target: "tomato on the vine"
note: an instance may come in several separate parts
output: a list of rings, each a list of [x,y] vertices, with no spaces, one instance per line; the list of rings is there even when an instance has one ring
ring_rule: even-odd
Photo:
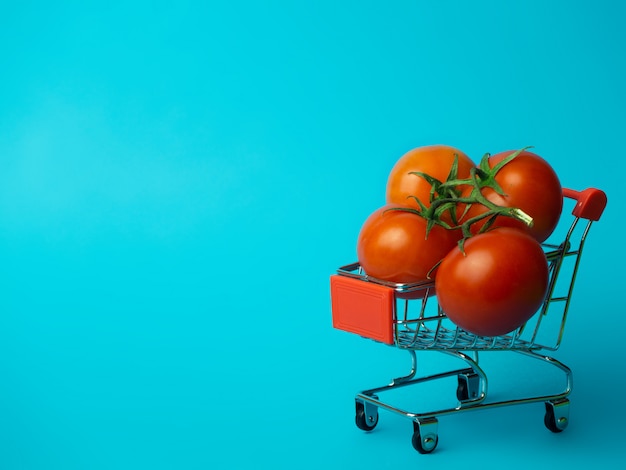
[[[388,204],[372,212],[363,224],[358,237],[357,246],[358,261],[367,275],[379,279],[399,283],[414,283],[423,281],[434,278],[436,266],[441,260],[456,244],[458,238],[455,232],[435,224],[427,235],[427,220],[413,213],[405,211],[403,206],[396,204]]]
[[[438,268],[435,284],[439,305],[451,320],[466,331],[482,336],[496,336],[511,332],[526,322],[541,306],[547,291],[549,274],[547,261],[541,245],[533,238],[521,231],[510,227],[503,227],[490,230],[465,240],[463,247],[464,252],[457,246],[446,255]]]
[[[534,220],[531,226],[511,217],[501,216],[496,217],[492,227],[513,227],[526,232],[540,242],[545,241],[557,226],[562,210],[563,203],[562,188],[558,177],[556,173],[546,160],[534,153],[524,150],[499,169],[493,178],[504,194],[499,194],[493,188],[486,186],[481,189],[482,195],[490,202],[498,206],[519,209],[529,215]],[[485,212],[487,209],[483,204],[473,203],[463,218],[464,222]],[[506,151],[488,157],[488,165],[491,170],[502,161],[514,153],[513,151]],[[471,233],[478,233],[489,218],[485,218],[471,225]],[[472,186],[467,186],[463,189],[461,197],[467,197],[472,191]],[[462,213],[463,207],[459,206]]]
[[[469,178],[471,168],[475,166],[474,162],[464,153],[458,149],[447,145],[431,145],[414,148],[403,155],[394,165],[388,177],[386,189],[386,202],[407,205],[411,207],[420,207],[415,198],[419,199],[425,206],[429,206],[430,197],[432,186],[426,179],[414,173],[423,173],[442,182],[446,181],[449,176],[456,158],[457,162],[456,174],[452,175],[454,179]]]

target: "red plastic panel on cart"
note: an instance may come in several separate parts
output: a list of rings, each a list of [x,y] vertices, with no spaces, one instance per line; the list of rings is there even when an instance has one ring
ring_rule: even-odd
[[[599,220],[607,204],[607,195],[602,191],[595,188],[588,188],[582,191],[575,191],[567,188],[563,188],[563,196],[576,200],[577,203],[573,210],[573,215],[589,220],[595,221]]]
[[[394,289],[349,277],[337,275],[330,276],[333,328],[350,332],[388,344],[393,344],[393,314],[395,302]]]

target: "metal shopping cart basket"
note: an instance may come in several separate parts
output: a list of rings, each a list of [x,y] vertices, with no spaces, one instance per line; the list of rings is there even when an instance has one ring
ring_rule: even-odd
[[[493,337],[478,336],[465,331],[453,324],[437,304],[433,283],[395,284],[371,278],[355,263],[341,267],[330,278],[333,328],[349,332],[408,351],[411,357],[411,368],[408,375],[393,379],[389,384],[360,392],[356,396],[356,426],[365,431],[372,431],[377,424],[379,408],[413,420],[412,446],[420,453],[431,453],[438,444],[438,417],[460,412],[512,405],[545,402],[544,424],[551,431],[557,433],[565,429],[569,420],[569,395],[572,389],[572,369],[547,354],[558,349],[561,343],[573,289],[585,241],[593,222],[599,220],[607,201],[605,193],[597,189],[590,188],[580,192],[563,189],[565,200],[573,200],[572,216],[560,218],[563,233],[560,244],[543,244],[549,267],[549,286],[544,302],[538,312],[522,326],[509,334]],[[484,351],[510,351],[538,360],[557,369],[557,373],[564,375],[565,387],[561,392],[492,401],[487,399],[488,382],[486,373],[479,364],[478,355]],[[406,410],[382,400],[379,395],[392,390],[457,376],[456,406],[430,411],[415,412]],[[450,355],[463,361],[464,367],[435,374],[417,377],[416,351],[436,351]]]

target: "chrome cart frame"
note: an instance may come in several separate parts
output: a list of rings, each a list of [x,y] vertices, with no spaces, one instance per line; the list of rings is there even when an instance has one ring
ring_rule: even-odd
[[[349,332],[408,351],[411,359],[411,368],[408,374],[394,379],[388,384],[363,391],[356,395],[356,426],[365,431],[372,431],[378,422],[378,411],[382,409],[410,419],[413,423],[412,445],[419,453],[431,453],[438,444],[438,417],[461,412],[515,405],[541,402],[545,403],[544,425],[551,431],[557,433],[563,431],[569,423],[569,398],[573,384],[572,372],[569,367],[547,354],[558,349],[562,340],[573,290],[585,242],[592,224],[599,219],[606,205],[606,195],[600,190],[591,188],[580,192],[563,189],[564,198],[575,201],[572,216],[560,244],[543,244],[549,267],[549,281],[548,290],[541,308],[530,320],[514,331],[506,335],[491,337],[478,336],[463,330],[450,321],[437,303],[433,282],[413,284],[396,284],[371,278],[355,263],[341,267],[331,278],[331,290],[333,325],[337,329]],[[544,394],[494,401],[488,401],[488,376],[479,364],[479,353],[488,351],[507,351],[540,361],[555,368],[564,377],[564,388],[556,393]],[[451,377],[457,377],[456,405],[435,410],[415,412],[406,410],[381,399],[380,395],[392,390]],[[461,360],[464,367],[436,374],[417,377],[417,351],[437,351]]]

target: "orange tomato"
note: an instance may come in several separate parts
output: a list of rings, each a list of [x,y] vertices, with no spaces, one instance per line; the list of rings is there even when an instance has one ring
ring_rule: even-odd
[[[414,148],[402,156],[394,165],[388,177],[386,189],[386,202],[405,205],[420,208],[418,204],[413,197],[417,198],[428,208],[430,198],[431,184],[422,177],[411,173],[416,172],[425,173],[442,182],[446,180],[449,174],[456,155],[458,159],[457,178],[469,178],[471,169],[475,166],[474,162],[463,152],[453,147],[445,145],[431,145]]]

